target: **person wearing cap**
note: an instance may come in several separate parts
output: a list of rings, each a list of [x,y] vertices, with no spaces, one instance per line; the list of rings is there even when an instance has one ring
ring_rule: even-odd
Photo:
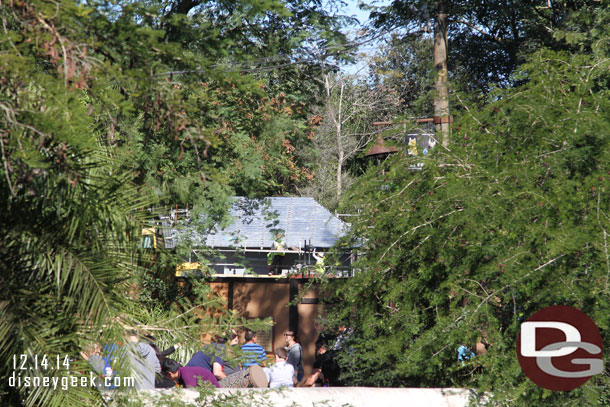
[[[132,372],[135,376],[135,386],[136,390],[147,389],[155,389],[155,374],[161,372],[161,368],[160,363],[153,348],[146,342],[140,342],[138,333],[132,330],[128,335],[128,343],[126,347]]]

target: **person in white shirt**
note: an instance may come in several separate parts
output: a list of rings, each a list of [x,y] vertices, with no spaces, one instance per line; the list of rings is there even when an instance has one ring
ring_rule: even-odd
[[[294,367],[290,364],[287,363],[288,352],[283,347],[279,347],[274,350],[275,363],[269,368],[264,368],[265,373],[269,382],[269,388],[275,388],[285,386],[290,387],[294,387]]]

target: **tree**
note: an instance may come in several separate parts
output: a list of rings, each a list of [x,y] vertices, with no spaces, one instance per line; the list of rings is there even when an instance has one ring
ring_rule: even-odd
[[[1,61],[3,72],[0,121],[2,162],[0,193],[2,200],[0,256],[0,337],[1,377],[8,379],[13,373],[17,376],[60,377],[66,374],[65,370],[33,369],[34,357],[67,358],[77,355],[81,347],[99,337],[97,330],[119,313],[126,303],[127,277],[135,266],[132,259],[139,232],[138,227],[144,220],[142,209],[153,201],[135,187],[130,176],[118,171],[120,164],[106,147],[91,111],[101,95],[82,92],[83,83],[98,84],[94,77],[99,71],[92,65],[93,59],[71,31],[75,26],[69,24],[58,26],[59,21],[48,18],[55,10],[44,4],[0,5],[0,15],[7,31],[2,42],[3,55]],[[40,388],[12,387],[3,379],[1,389],[2,399],[14,405],[26,404],[75,405],[74,400],[100,401],[88,388],[75,388],[71,393],[55,392],[49,386]],[[13,355],[27,355],[26,372],[14,366]],[[117,97],[118,91],[106,88],[105,97]],[[64,17],[79,10],[75,6]],[[76,362],[70,369],[79,369]]]
[[[301,105],[287,101],[281,94],[268,95],[259,79],[213,65],[216,42],[210,37],[207,53],[181,45],[182,36],[172,37],[165,24],[179,26],[189,16],[175,14],[166,21],[159,16],[166,2],[61,1],[0,2],[3,35],[0,41],[0,65],[4,74],[0,84],[0,195],[2,199],[0,255],[0,337],[1,377],[8,378],[11,374],[56,377],[69,374],[65,369],[20,371],[13,364],[13,355],[28,355],[28,368],[33,366],[35,355],[60,355],[72,358],[93,342],[113,342],[122,339],[126,327],[140,326],[149,318],[138,309],[139,242],[142,228],[150,218],[149,209],[160,204],[191,204],[197,201],[210,216],[222,217],[229,198],[237,191],[252,195],[283,191],[306,172],[296,160],[293,145],[306,138],[307,124]],[[102,402],[95,389],[78,387],[66,392],[54,392],[52,387],[13,387],[4,379],[0,388],[1,397],[14,405],[78,405]],[[88,368],[82,361],[70,363],[70,375],[86,375]],[[172,315],[182,315],[209,303],[201,302]],[[156,321],[177,321],[164,314]],[[266,8],[257,8],[257,13],[264,14]]]
[[[449,112],[450,80],[452,89],[465,92],[461,96],[480,106],[485,103],[490,90],[495,86],[508,87],[518,83],[511,75],[528,54],[542,46],[563,50],[566,44],[557,41],[554,34],[562,23],[574,12],[588,5],[595,5],[596,1],[562,2],[549,2],[545,1],[521,2],[490,1],[474,3],[466,1],[445,0],[441,1],[419,0],[415,1],[393,1],[390,6],[373,8],[372,16],[375,32],[386,30],[393,32],[390,47],[407,52],[418,48],[395,44],[401,41],[407,44],[429,41],[433,42],[434,48],[433,54],[434,88],[430,90],[437,135],[443,146],[448,147],[452,119]],[[386,70],[402,72],[404,66],[388,67],[386,61]],[[424,108],[415,114],[421,118],[429,108]],[[405,73],[411,73],[418,68],[407,67]]]
[[[263,3],[226,1],[177,0],[172,2],[170,7],[157,6],[168,39],[180,43],[185,47],[209,56],[211,64],[224,65],[226,70],[251,73],[264,82],[272,97],[283,92],[290,102],[302,102],[308,106],[319,101],[317,97],[322,90],[314,79],[330,67],[353,58],[353,50],[341,29],[354,20],[339,13],[340,2],[334,1],[275,0]]]
[[[122,62],[138,80],[125,83],[123,87],[134,110],[142,113],[134,120],[133,115],[117,115],[112,126],[126,131],[115,138],[125,153],[125,166],[137,175],[136,182],[154,189],[161,197],[161,204],[186,206],[220,216],[226,213],[229,197],[237,194],[251,196],[276,195],[294,191],[311,177],[311,162],[304,161],[303,149],[309,148],[311,130],[308,121],[311,103],[319,93],[310,78],[320,73],[330,60],[344,57],[347,53],[334,50],[307,60],[308,49],[338,46],[344,36],[338,30],[343,20],[322,9],[319,4],[274,1],[264,5],[255,5],[247,2],[148,1],[123,4],[107,8],[95,2],[95,10],[102,16],[95,29],[107,48],[122,49]],[[123,32],[142,32],[134,38],[106,34],[119,29]],[[102,17],[111,14],[116,21],[107,21]],[[144,45],[148,34],[152,44]]]
[[[451,45],[448,49],[448,65],[450,77],[459,80],[467,89],[489,91],[492,85],[508,86],[512,82],[511,75],[523,62],[526,56],[541,46],[557,49],[562,49],[568,45],[560,42],[554,34],[570,15],[585,7],[596,6],[596,1],[556,2],[549,2],[542,0],[523,2],[508,2],[500,1],[472,2],[456,0],[445,0],[447,18],[448,38]],[[390,29],[402,33],[402,38],[406,41],[429,34],[436,21],[437,11],[441,2],[428,0],[395,1],[389,6],[379,8],[371,14],[375,27],[381,29]]]
[[[434,10],[435,14],[434,21],[434,65],[435,71],[434,108],[434,115],[437,138],[445,148],[449,145],[450,127],[449,96],[448,70],[447,66],[448,52],[448,24],[447,5],[445,0],[441,0],[434,3]]]
[[[378,134],[373,122],[382,120],[387,111],[397,104],[397,98],[379,88],[372,88],[367,84],[355,77],[333,73],[327,73],[322,76],[326,98],[324,106],[318,111],[315,118],[321,122],[315,131],[314,140],[314,151],[316,164],[313,169],[314,179],[299,193],[304,194],[311,194],[328,208],[335,208],[342,196],[343,192],[349,185],[353,179],[348,170],[349,164]]]
[[[606,163],[610,157],[610,145],[605,135],[610,127],[608,95],[609,89],[607,32],[609,13],[603,5],[581,9],[565,22],[566,32],[558,32],[555,41],[565,41],[564,48],[579,51],[538,50],[519,70],[520,87],[493,93],[494,102],[479,110],[467,105],[456,124],[455,141],[449,151],[436,149],[420,173],[407,173],[403,168],[417,158],[397,155],[381,168],[373,169],[353,187],[343,209],[362,213],[352,227],[349,243],[362,245],[363,257],[355,266],[363,271],[345,282],[330,282],[334,288],[332,321],[346,323],[355,329],[349,351],[341,356],[345,379],[356,385],[397,386],[475,386],[491,395],[492,405],[593,405],[607,401],[607,375],[597,375],[581,388],[568,392],[550,392],[536,386],[523,375],[514,352],[520,324],[537,310],[550,305],[561,304],[579,307],[597,323],[607,344],[608,308],[610,302],[607,235],[610,206]],[[457,360],[457,347],[479,341],[489,343],[488,351],[461,365]]]
[[[391,117],[403,116],[412,117],[430,117],[434,116],[433,91],[434,85],[433,62],[430,57],[433,53],[433,44],[429,38],[419,38],[407,41],[398,35],[392,35],[385,44],[381,45],[377,53],[372,59],[370,66],[372,86],[382,89],[386,92],[395,93],[400,102],[393,111],[388,112]]]

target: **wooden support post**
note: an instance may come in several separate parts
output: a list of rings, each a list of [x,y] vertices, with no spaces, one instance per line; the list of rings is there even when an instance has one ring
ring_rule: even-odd
[[[298,335],[298,305],[292,303],[297,296],[298,294],[298,288],[299,280],[294,278],[289,280],[289,300],[291,304],[289,307],[289,329],[293,331]]]

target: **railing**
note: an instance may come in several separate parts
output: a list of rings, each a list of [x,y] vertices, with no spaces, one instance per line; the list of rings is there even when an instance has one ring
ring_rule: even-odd
[[[356,270],[348,266],[328,266],[322,267],[314,265],[303,265],[299,264],[291,266],[275,266],[267,272],[254,272],[252,269],[236,263],[214,263],[206,265],[209,271],[214,270],[213,275],[217,277],[269,277],[308,278],[324,277],[335,278],[349,278],[354,276]],[[183,263],[176,268],[176,277],[204,277],[205,273],[201,269],[200,263],[188,263]],[[222,272],[218,269],[222,267]]]
[[[274,268],[278,272],[272,271],[265,273],[255,273],[242,265],[226,263],[217,263],[208,266],[220,266],[224,267],[224,273],[215,275],[220,276],[237,276],[252,277],[265,276],[286,277],[313,278],[322,276],[336,278],[346,278],[354,276],[354,269],[348,266],[328,266],[321,268],[314,265],[303,265],[299,264],[291,266],[278,266]]]

